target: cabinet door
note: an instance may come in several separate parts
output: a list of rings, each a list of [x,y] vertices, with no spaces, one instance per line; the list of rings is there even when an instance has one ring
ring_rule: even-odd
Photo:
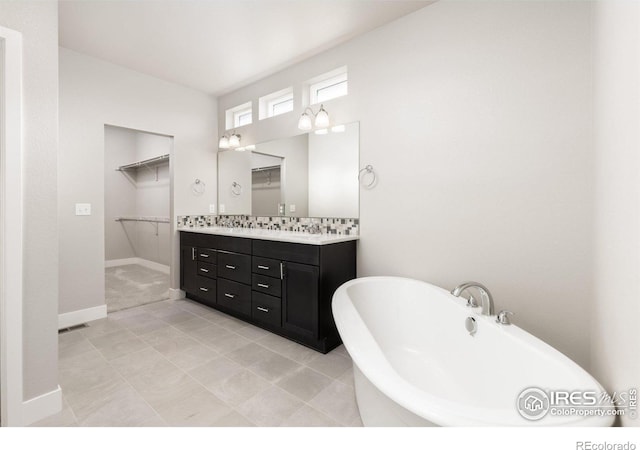
[[[282,324],[283,328],[308,337],[318,338],[318,302],[319,280],[319,270],[318,266],[287,262],[283,262],[282,305]]]
[[[192,246],[181,246],[180,273],[180,281],[181,289],[187,292],[193,293],[197,293],[198,285],[197,281],[198,273],[198,269],[197,265],[198,263],[196,255],[197,251],[197,248]]]

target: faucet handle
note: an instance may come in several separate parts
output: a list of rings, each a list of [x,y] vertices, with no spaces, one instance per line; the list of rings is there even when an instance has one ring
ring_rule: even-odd
[[[478,307],[479,305],[476,299],[470,294],[468,299],[467,300],[467,307]]]
[[[516,314],[512,312],[507,310],[501,310],[498,314],[496,318],[496,322],[503,325],[511,325],[511,322],[509,318],[509,315],[514,315]]]

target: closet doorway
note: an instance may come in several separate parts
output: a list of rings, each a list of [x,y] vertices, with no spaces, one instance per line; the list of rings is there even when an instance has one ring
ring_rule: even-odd
[[[170,212],[171,184],[170,179],[170,158],[174,137],[113,126],[105,125],[105,294],[108,313],[167,299],[169,298],[171,253]]]

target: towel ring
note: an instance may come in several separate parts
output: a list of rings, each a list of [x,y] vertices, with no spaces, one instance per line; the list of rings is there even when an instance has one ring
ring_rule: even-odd
[[[205,192],[206,188],[206,184],[202,181],[199,179],[195,179],[194,183],[191,186],[192,192],[196,195],[201,195]]]
[[[371,165],[367,165],[362,169],[360,170],[358,175],[358,179],[364,187],[369,188],[371,188],[375,183],[377,178],[373,168]],[[363,180],[366,175],[372,175],[371,180],[369,183],[362,183]]]
[[[242,191],[242,186],[238,183],[234,181],[231,186],[231,190],[232,194],[237,196],[241,195]]]

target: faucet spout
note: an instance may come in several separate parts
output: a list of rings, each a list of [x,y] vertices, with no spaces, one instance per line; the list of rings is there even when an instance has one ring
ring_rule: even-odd
[[[450,293],[458,298],[464,290],[471,288],[477,288],[481,295],[482,315],[494,315],[494,308],[493,299],[491,294],[489,290],[483,285],[477,282],[469,281],[471,282],[465,282],[455,287]]]

